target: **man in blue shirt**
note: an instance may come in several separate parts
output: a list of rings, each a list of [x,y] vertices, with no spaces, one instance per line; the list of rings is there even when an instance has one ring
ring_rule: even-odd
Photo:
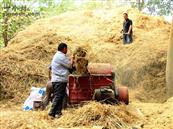
[[[58,47],[58,50],[54,56],[51,63],[51,81],[53,86],[53,90],[54,96],[50,112],[49,111],[49,116],[55,117],[56,114],[58,118],[59,117],[63,114],[61,112],[62,108],[63,98],[65,97],[66,93],[66,88],[68,80],[69,70],[70,69],[72,68],[73,60],[72,58],[70,62],[70,59],[66,56],[67,50],[67,44],[63,43],[60,43]]]
[[[132,38],[133,31],[132,30],[132,24],[133,26],[132,19],[131,21],[128,17],[128,14],[126,13],[123,14],[124,18],[123,27],[122,33],[123,31],[123,42],[124,44],[128,44],[132,43],[133,39]]]

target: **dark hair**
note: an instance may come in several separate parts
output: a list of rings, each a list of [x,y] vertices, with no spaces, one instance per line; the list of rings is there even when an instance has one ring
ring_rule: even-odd
[[[122,13],[125,14],[127,16],[129,15],[126,13]]]
[[[67,44],[65,43],[60,43],[58,47],[58,51],[61,51],[65,48],[67,48]]]

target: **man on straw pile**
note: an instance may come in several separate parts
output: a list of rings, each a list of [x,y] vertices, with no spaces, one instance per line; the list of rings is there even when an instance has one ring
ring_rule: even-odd
[[[133,31],[132,30],[132,23],[133,25],[132,20],[131,21],[128,17],[128,13],[126,12],[124,12],[123,15],[124,17],[123,28],[121,32],[123,32],[123,42],[124,44],[128,44],[132,43],[133,39],[132,38]]]
[[[51,108],[49,114],[51,117],[55,118],[56,115],[58,119],[62,114],[61,111],[62,110],[63,98],[65,97],[66,93],[66,88],[68,79],[69,71],[72,67],[73,61],[73,57],[71,60],[66,56],[67,50],[67,44],[63,43],[60,43],[58,47],[58,50],[54,56],[51,63],[51,80],[53,87],[54,96]]]

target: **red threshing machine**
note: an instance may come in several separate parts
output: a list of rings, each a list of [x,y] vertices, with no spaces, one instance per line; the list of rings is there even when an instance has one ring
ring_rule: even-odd
[[[84,76],[74,75],[70,75],[69,78],[69,104],[78,104],[84,101],[95,100],[99,101],[103,101],[120,102],[127,104],[129,103],[129,98],[128,91],[127,87],[116,87],[115,82],[115,74],[111,65],[106,63],[91,63],[88,65],[88,69],[89,75]]]

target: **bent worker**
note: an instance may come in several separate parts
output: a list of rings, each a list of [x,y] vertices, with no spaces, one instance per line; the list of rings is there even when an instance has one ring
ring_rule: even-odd
[[[133,30],[132,24],[133,26],[132,19],[131,21],[128,17],[128,14],[127,13],[123,13],[124,19],[122,33],[123,31],[123,43],[125,44],[129,44],[133,42],[132,33],[133,35],[133,31],[132,28]]]
[[[52,83],[54,96],[50,112],[49,111],[49,116],[54,117],[57,115],[58,119],[62,114],[62,108],[63,100],[66,94],[66,88],[68,80],[69,70],[70,69],[72,68],[73,60],[72,58],[70,62],[70,59],[66,56],[67,50],[67,44],[63,43],[60,43],[58,47],[58,50],[54,56],[51,63],[51,81]]]
[[[51,100],[52,102],[53,94],[53,89],[52,82],[50,81],[48,81],[46,85],[46,94],[43,99],[42,104],[42,110],[45,110],[48,105]]]
[[[42,107],[42,110],[44,110],[48,105],[51,100],[52,102],[53,93],[53,89],[51,79],[51,67],[49,64],[48,71],[49,81],[47,82],[46,87],[46,94],[44,98],[43,97],[42,105],[43,103]]]

